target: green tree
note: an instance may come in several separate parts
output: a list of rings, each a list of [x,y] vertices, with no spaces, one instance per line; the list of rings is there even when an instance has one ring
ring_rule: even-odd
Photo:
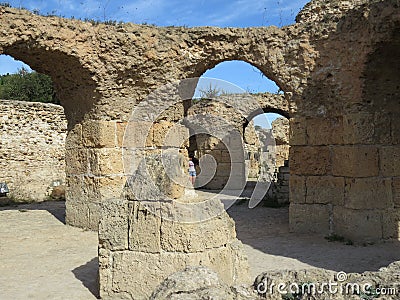
[[[56,96],[54,90],[51,78],[47,75],[36,72],[29,72],[24,68],[20,68],[16,74],[0,75],[0,99],[25,101],[34,102],[43,102],[60,104]]]

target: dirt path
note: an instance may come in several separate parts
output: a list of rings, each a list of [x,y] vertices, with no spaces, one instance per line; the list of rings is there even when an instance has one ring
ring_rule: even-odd
[[[1,208],[0,213],[0,300],[32,299],[96,299],[93,293],[97,294],[97,232],[82,231],[84,230],[64,225],[59,219],[63,220],[64,202],[50,202],[41,204],[22,205],[15,208]]]
[[[9,207],[0,208],[0,300],[19,299],[96,299],[98,286],[97,279],[97,233],[83,230],[64,225],[64,202],[49,202],[40,204],[21,205],[15,208]],[[244,205],[235,205],[227,211],[236,221],[238,237],[244,244],[253,277],[266,270],[316,268],[324,268],[337,271],[358,272],[369,270],[377,270],[381,267],[400,259],[400,242],[385,243],[366,246],[350,246],[337,242],[328,242],[323,237],[292,234],[288,232],[288,210],[284,208],[277,209],[261,207],[249,209]]]

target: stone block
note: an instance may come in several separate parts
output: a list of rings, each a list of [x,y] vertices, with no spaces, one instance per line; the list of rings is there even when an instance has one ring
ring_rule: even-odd
[[[74,148],[72,149],[66,149],[65,153],[66,173],[68,175],[75,175],[88,174],[88,150],[84,148]]]
[[[160,236],[161,228],[161,218],[157,216],[143,205],[142,202],[134,201],[129,204],[129,248],[130,250],[146,252],[151,253],[159,253],[161,250],[161,240]]]
[[[397,114],[393,114],[391,117],[391,132],[392,144],[395,145],[400,145],[400,128],[399,115]]]
[[[239,176],[244,176],[245,172],[245,164],[243,163],[218,163],[216,172],[216,176],[220,177]]]
[[[224,213],[211,219],[205,220],[201,222],[193,223],[180,223],[163,219],[161,226],[161,245],[163,250],[169,252],[198,252],[203,251],[206,249],[218,248],[227,244],[234,239],[236,235],[233,221],[224,211]]]
[[[111,175],[118,175],[123,174],[122,151],[119,149],[113,148],[115,149],[93,149],[89,150],[89,163],[90,173],[96,176]]]
[[[159,200],[169,198],[175,199],[180,197],[184,194],[185,187],[189,184],[186,169],[183,173],[184,158],[176,148],[175,151],[162,151],[155,149],[157,150],[142,151],[133,151],[127,161],[124,161],[125,171],[135,172],[131,178],[130,185],[137,200]],[[132,164],[136,164],[135,168],[132,168]],[[131,167],[126,165],[131,163]]]
[[[186,262],[185,258],[175,253],[164,253],[160,254],[132,251],[119,251],[114,253],[112,251],[108,268],[106,269],[100,269],[100,282],[103,277],[108,277],[107,269],[112,270],[112,275],[111,284],[108,286],[100,286],[100,294],[102,299],[106,298],[110,299],[119,298],[123,295],[128,299],[136,299],[140,300],[149,299],[152,292],[163,280],[173,273],[182,270],[186,267]]]
[[[186,270],[175,273],[170,276],[157,287],[150,297],[151,300],[179,299],[184,300],[189,297],[193,298],[202,299],[206,298],[211,299],[219,299],[230,300],[237,299],[233,294],[231,290],[227,285],[223,285],[220,281],[217,274],[208,268],[204,267],[187,267]]]
[[[74,127],[68,131],[67,136],[65,142],[65,149],[71,149],[80,148],[83,146],[82,133],[82,125],[78,123]]]
[[[331,171],[331,164],[330,149],[326,146],[292,146],[290,149],[290,153],[289,158],[290,162],[291,174],[302,175],[328,175]]]
[[[220,143],[219,145],[220,147],[218,148],[222,150],[227,148],[230,151],[243,151],[244,143],[242,136],[238,131],[233,131],[232,133],[231,131],[227,137],[224,137],[224,141],[228,141],[229,142],[225,142],[226,146],[224,144]],[[229,137],[229,139],[226,138]]]
[[[153,133],[152,144],[153,147],[174,147],[179,148],[184,147],[188,141],[189,137],[189,132],[188,128],[182,125],[177,123],[173,123],[166,121],[161,121],[161,122],[153,124],[152,129]]]
[[[391,130],[391,122],[392,122],[391,118],[390,113],[382,112],[375,112],[374,127],[374,140],[376,144],[390,145],[392,143]]]
[[[369,242],[373,242],[382,239],[382,233],[381,210],[369,210],[371,209],[356,210],[348,208],[336,206],[333,210],[333,233],[351,240],[358,243]]]
[[[291,118],[290,120],[289,135],[289,139],[290,145],[307,145],[307,133],[306,129],[307,127],[306,118]]]
[[[70,201],[68,200],[75,201],[79,200],[81,201],[85,201],[88,199],[85,188],[85,177],[87,176],[79,175],[68,175],[66,178],[66,201]]]
[[[335,118],[307,118],[307,127],[308,145],[328,145],[343,144],[343,121],[342,117],[337,117]]]
[[[83,142],[86,147],[93,147],[98,148],[107,147],[111,148],[116,146],[117,137],[116,136],[116,123],[117,122],[113,121],[90,120],[83,123],[82,128],[82,132]]]
[[[97,202],[88,202],[87,205],[88,205],[89,217],[88,229],[96,231],[98,231],[99,221],[100,223],[101,209],[101,203]]]
[[[398,208],[392,209],[394,208],[383,211],[382,210],[383,234],[383,238],[386,239],[391,239],[395,240],[400,241],[400,208]]]
[[[117,175],[117,176],[95,177],[94,176],[93,180],[94,190],[95,188],[97,190],[97,194],[100,199],[113,199],[118,198],[122,195],[123,191],[126,181],[126,177]]]
[[[101,299],[108,299],[109,293],[111,292],[112,286],[112,281],[113,273],[112,266],[110,263],[112,253],[110,250],[99,247],[98,251],[99,269],[99,291]]]
[[[345,207],[352,209],[383,209],[393,207],[392,194],[392,190],[391,179],[373,178],[350,178],[345,180]]]
[[[225,145],[224,141],[223,141],[217,137],[211,136],[204,136],[204,134],[201,138],[197,139],[198,144],[197,144],[200,149],[207,150],[227,150],[229,145]]]
[[[89,220],[90,216],[89,215],[89,211],[88,202],[83,202],[76,199],[66,200],[66,224],[73,226],[88,229],[92,229],[90,228],[89,227],[90,222]]]
[[[183,102],[185,101],[180,101],[176,98],[177,102],[172,104],[172,102],[167,103],[168,107],[168,108],[164,109],[161,114],[157,117],[157,122],[161,120],[171,122],[177,122],[183,119],[185,115],[185,106],[187,106],[188,105]],[[168,101],[173,101],[172,99],[168,99]]]
[[[343,140],[345,144],[370,144],[374,143],[374,114],[364,113],[359,113],[357,114],[348,114],[343,117]]]
[[[386,177],[399,176],[400,176],[400,146],[391,146],[387,147],[382,147],[379,149],[380,159],[380,165],[381,175]]]
[[[185,148],[189,146],[189,136],[190,138],[189,130],[187,127],[181,124],[177,123],[176,123],[167,131],[163,145],[165,147]]]
[[[305,203],[306,190],[305,187],[306,177],[304,176],[291,175],[289,181],[289,185],[290,191],[289,196],[290,194],[290,203],[302,204]]]
[[[110,250],[123,250],[128,249],[128,238],[129,226],[128,217],[129,213],[128,206],[128,201],[119,199],[107,199],[101,203],[101,213],[99,227],[99,247],[104,248]]]
[[[306,203],[325,204],[343,205],[344,201],[344,186],[345,186],[343,177],[323,176],[308,176],[306,182],[306,189],[307,193],[306,198]]]
[[[393,184],[392,182],[393,190],[393,201],[396,208],[400,208],[400,178],[393,178]]]
[[[225,162],[240,163],[244,161],[244,153],[243,149],[235,149],[237,150],[230,149],[229,151],[227,150],[221,150],[221,161],[219,162]]]
[[[116,122],[116,132],[117,142],[116,146],[118,147],[122,147],[123,145],[124,138],[126,127],[127,129],[128,122]]]
[[[217,165],[216,172],[216,176],[227,177],[229,177],[233,168],[233,164],[229,163],[218,163]],[[238,168],[238,166],[235,167]],[[240,170],[243,171],[245,170]]]
[[[333,146],[332,163],[332,171],[333,175],[337,176],[354,177],[367,177],[378,176],[379,172],[378,157],[378,149],[373,146]]]
[[[154,132],[153,129],[153,123],[145,121],[140,122],[136,121],[131,121],[126,124],[124,123],[117,123],[118,141],[121,142],[123,147],[127,149],[141,149],[147,147],[151,147],[153,143]]]
[[[331,207],[330,205],[314,204],[299,204],[291,203],[289,209],[289,227],[291,232],[306,233],[315,233],[322,234],[326,235],[330,233],[330,219]]]
[[[242,247],[233,243],[223,247],[195,253],[164,252],[160,253],[150,253],[131,251],[117,251],[110,254],[102,252],[99,261],[101,261],[100,276],[100,281],[104,283],[100,288],[100,295],[103,299],[119,297],[124,294],[126,298],[132,299],[149,299],[152,292],[158,285],[170,275],[184,269],[189,266],[205,266],[216,272],[221,280],[228,285],[248,283],[250,280],[247,263],[244,259]],[[237,269],[236,266],[241,266],[241,269]]]

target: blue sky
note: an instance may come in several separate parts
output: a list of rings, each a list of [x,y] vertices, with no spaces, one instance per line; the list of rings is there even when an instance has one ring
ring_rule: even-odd
[[[284,26],[294,23],[295,17],[300,10],[309,0],[263,0],[259,1],[239,0],[219,0],[213,1],[199,0],[195,1],[181,0],[137,0],[133,1],[119,0],[12,0],[7,2],[14,7],[21,7],[38,12],[43,15],[52,14],[68,18],[93,19],[102,21],[107,20],[112,20],[128,22],[153,24],[159,26],[186,26],[190,27],[201,26],[236,27]],[[250,92],[276,92],[277,88],[275,84],[260,74],[257,69],[243,62],[225,62],[206,72],[204,76],[222,79],[233,83]],[[10,56],[0,55],[0,74],[14,73],[23,66],[29,68],[21,62],[15,61]]]

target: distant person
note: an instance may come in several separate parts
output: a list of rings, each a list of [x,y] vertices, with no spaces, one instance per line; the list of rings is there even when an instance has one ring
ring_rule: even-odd
[[[188,168],[189,175],[189,179],[193,186],[194,186],[196,178],[196,170],[195,166],[199,164],[198,163],[197,157],[196,159],[192,153],[190,156],[189,154],[189,170]]]

